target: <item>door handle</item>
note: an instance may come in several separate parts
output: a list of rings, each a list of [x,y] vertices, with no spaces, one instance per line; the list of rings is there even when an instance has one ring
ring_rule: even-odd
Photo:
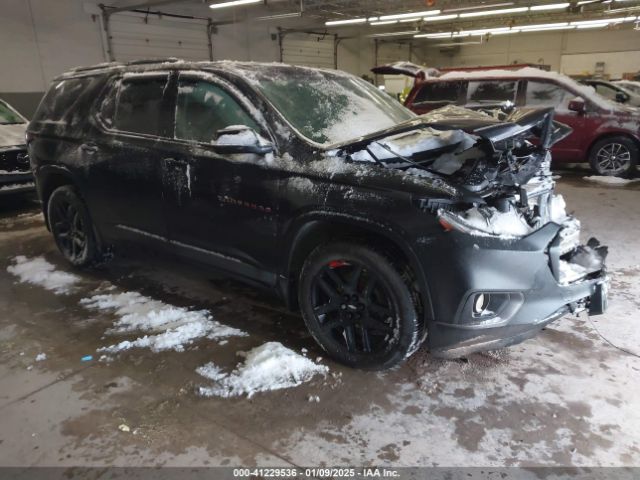
[[[94,144],[82,144],[81,147],[82,150],[89,154],[93,154],[97,152],[98,151],[98,147]]]

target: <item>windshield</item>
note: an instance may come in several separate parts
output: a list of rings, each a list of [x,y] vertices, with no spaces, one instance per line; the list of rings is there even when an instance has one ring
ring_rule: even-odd
[[[0,124],[20,124],[25,123],[25,120],[16,112],[12,109],[4,102],[0,101]]]
[[[292,67],[276,67],[268,70],[256,72],[250,80],[297,130],[310,140],[325,145],[329,145],[349,140],[391,127],[416,116],[388,94],[382,92],[366,81],[347,74]]]

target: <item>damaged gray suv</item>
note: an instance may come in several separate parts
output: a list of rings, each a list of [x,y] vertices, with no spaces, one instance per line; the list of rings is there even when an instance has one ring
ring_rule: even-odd
[[[345,73],[276,64],[222,62],[196,63],[169,61],[115,63],[73,70],[54,80],[27,130],[28,147],[47,223],[62,254],[77,267],[91,265],[109,247],[131,241],[175,254],[277,292],[291,309],[299,309],[310,332],[324,350],[344,364],[364,368],[386,368],[401,362],[424,344],[436,355],[455,358],[477,351],[508,346],[528,338],[561,316],[586,310],[595,315],[606,309],[605,248],[592,238],[585,246],[579,243],[580,223],[565,212],[563,197],[556,195],[550,169],[550,147],[569,133],[569,129],[553,121],[553,109],[517,111],[504,120],[454,107],[417,116],[365,81]]]

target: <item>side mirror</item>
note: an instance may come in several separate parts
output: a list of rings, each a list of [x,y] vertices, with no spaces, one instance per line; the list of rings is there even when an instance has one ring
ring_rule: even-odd
[[[615,99],[616,102],[621,103],[626,103],[629,99],[629,97],[623,92],[616,92]]]
[[[569,102],[568,109],[571,111],[581,114],[585,112],[585,104],[584,100],[580,99],[574,99]]]
[[[215,150],[223,154],[232,154],[249,153],[263,155],[273,152],[274,148],[273,144],[262,137],[254,130],[248,126],[240,125],[235,126],[230,126],[216,132],[217,138],[215,145]]]

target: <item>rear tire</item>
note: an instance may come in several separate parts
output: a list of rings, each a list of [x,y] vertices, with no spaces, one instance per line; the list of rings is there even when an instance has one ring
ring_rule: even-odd
[[[418,302],[411,293],[409,276],[400,269],[396,268],[385,255],[361,245],[343,242],[337,242],[318,247],[310,254],[301,271],[298,292],[299,303],[305,323],[318,344],[334,359],[351,367],[376,370],[389,368],[403,361],[418,349],[424,338],[424,326],[419,314]]]
[[[91,265],[98,259],[100,251],[89,212],[84,202],[72,185],[64,185],[53,191],[48,200],[47,211],[49,226],[57,246],[64,257],[73,265],[79,267],[85,267]]]
[[[590,151],[589,161],[593,170],[600,175],[607,176],[611,176],[628,177],[635,173],[640,154],[638,147],[633,140],[623,136],[612,136],[600,140],[593,145]]]

